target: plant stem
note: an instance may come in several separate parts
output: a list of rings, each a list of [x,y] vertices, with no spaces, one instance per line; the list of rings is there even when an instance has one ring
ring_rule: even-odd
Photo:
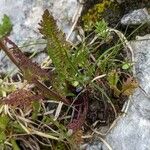
[[[70,105],[70,104],[69,100],[62,96],[58,93],[57,92],[50,89],[45,86],[44,84],[37,80],[33,80],[35,81],[33,83],[41,90],[43,95],[47,97],[47,96],[51,97],[55,99],[57,99],[68,105]]]
[[[20,69],[19,63],[13,54],[10,50],[6,45],[3,40],[0,40],[0,48],[3,49],[3,50],[6,54],[16,66]]]

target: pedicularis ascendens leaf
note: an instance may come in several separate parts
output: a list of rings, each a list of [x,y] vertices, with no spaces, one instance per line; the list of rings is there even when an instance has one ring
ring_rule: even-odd
[[[42,21],[39,23],[40,27],[39,31],[47,41],[47,47],[48,53],[55,67],[56,73],[57,71],[57,81],[54,83],[58,83],[60,84],[56,86],[58,87],[59,86],[61,90],[66,88],[65,81],[73,82],[74,81],[76,76],[77,70],[71,60],[70,45],[65,39],[66,39],[64,35],[58,28],[56,22],[48,10],[45,10],[43,15],[42,17]]]

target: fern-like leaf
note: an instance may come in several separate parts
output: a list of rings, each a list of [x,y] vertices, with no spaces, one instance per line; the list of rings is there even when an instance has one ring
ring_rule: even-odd
[[[39,31],[47,41],[47,47],[50,58],[51,58],[56,70],[57,74],[58,74],[57,79],[59,79],[59,84],[64,86],[65,80],[71,81],[74,80],[77,70],[72,63],[70,59],[70,52],[69,54],[70,45],[66,42],[64,34],[59,30],[55,21],[51,14],[50,14],[48,10],[45,10],[45,11],[42,17],[42,21],[39,23],[40,27]]]

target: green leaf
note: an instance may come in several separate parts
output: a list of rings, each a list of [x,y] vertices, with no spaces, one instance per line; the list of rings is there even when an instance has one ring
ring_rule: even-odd
[[[131,63],[125,63],[122,65],[122,69],[125,70],[129,69],[132,65]]]
[[[60,83],[63,79],[63,83],[65,77],[69,77],[68,72],[69,71],[68,64],[70,65],[70,63],[68,63],[68,46],[69,44],[65,41],[65,37],[63,33],[58,29],[56,22],[53,17],[49,12],[48,10],[45,10],[43,15],[42,17],[42,21],[39,23],[40,27],[39,31],[44,37],[46,39],[48,43],[47,45],[48,53],[50,57],[51,58],[54,65],[58,74],[58,78],[61,78]]]
[[[99,37],[104,38],[106,38],[108,34],[108,30],[106,29],[108,29],[107,24],[104,19],[96,23],[95,28],[96,26],[96,30],[95,30]]]
[[[2,24],[0,24],[0,38],[2,38],[10,34],[10,33],[12,29],[12,24],[10,18],[6,15],[5,14],[2,20]]]
[[[33,101],[32,105],[33,107],[32,119],[35,120],[37,119],[38,113],[40,111],[41,107],[40,103],[37,101]]]
[[[9,117],[5,115],[6,116],[0,116],[0,128],[1,130],[5,130],[9,121]]]
[[[84,42],[80,44],[77,48],[71,49],[71,45],[65,40],[65,36],[64,35],[58,28],[56,22],[53,17],[49,12],[48,10],[45,10],[40,23],[39,22],[40,27],[39,32],[45,37],[43,38],[47,40],[47,46],[48,54],[50,57],[55,68],[56,76],[57,77],[53,78],[52,85],[53,88],[58,90],[61,95],[66,95],[71,92],[66,83],[66,80],[70,84],[76,87],[77,86],[85,84],[89,81],[93,74],[94,67],[91,64],[89,58],[89,49]]]
[[[64,143],[59,142],[54,146],[55,150],[62,150],[66,149],[66,147]]]
[[[13,121],[11,128],[12,126],[12,130],[16,133],[25,133],[25,132],[20,125],[20,123],[19,125],[17,121],[15,121],[14,123]]]
[[[42,120],[43,123],[47,124],[51,123],[51,119],[47,116],[44,116]]]
[[[0,143],[2,143],[6,140],[6,136],[4,131],[0,131]]]
[[[11,139],[11,143],[13,148],[13,150],[20,150],[20,149],[17,144],[16,141],[17,140]]]
[[[107,79],[111,87],[112,86],[116,86],[118,82],[119,78],[118,73],[117,74],[116,70],[112,70],[114,71],[111,71],[108,75]]]

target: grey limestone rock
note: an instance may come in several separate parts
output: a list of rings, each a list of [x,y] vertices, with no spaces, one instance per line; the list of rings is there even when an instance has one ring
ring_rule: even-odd
[[[45,46],[44,44],[36,45],[32,43],[36,42],[40,43],[45,41],[41,40],[41,36],[38,31],[38,23],[39,23],[42,16],[44,10],[47,9],[49,10],[57,21],[59,28],[63,30],[66,34],[70,31],[72,24],[72,19],[79,6],[79,3],[75,0],[24,0],[0,0],[0,22],[4,14],[8,15],[11,19],[13,24],[13,30],[10,36],[11,39],[20,46],[30,44],[32,44],[32,46],[30,46],[22,48],[23,51],[31,52],[36,51],[38,52],[42,50]],[[8,59],[3,52],[0,52],[0,73],[9,73],[14,67],[14,66]]]
[[[103,150],[102,147],[102,143],[99,141],[95,141],[97,140],[94,141],[90,143],[83,144],[80,148],[80,150]]]
[[[147,35],[147,36],[139,38],[138,40],[131,42],[135,55],[135,56],[137,75],[140,85],[145,92],[145,94],[143,93],[141,89],[137,89],[133,96],[132,95],[130,107],[128,112],[127,115],[119,120],[113,130],[107,135],[106,140],[113,150],[150,150],[150,40],[148,40],[148,37],[150,37],[150,35]],[[106,146],[102,146],[104,150],[107,150]]]
[[[121,24],[126,25],[139,25],[143,23],[150,23],[150,14],[149,16],[148,12],[146,8],[141,9],[135,10],[123,16],[121,20]]]

